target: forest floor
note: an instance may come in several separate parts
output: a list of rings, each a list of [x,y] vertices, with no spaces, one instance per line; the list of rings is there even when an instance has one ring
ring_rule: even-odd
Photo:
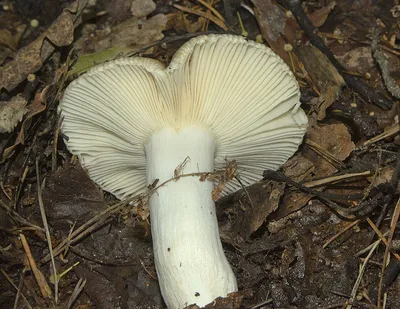
[[[233,33],[266,44],[287,63],[294,73],[300,86],[302,107],[307,113],[309,125],[304,141],[294,156],[277,173],[269,172],[257,183],[217,202],[220,232],[226,255],[238,279],[239,292],[210,304],[207,308],[285,309],[372,308],[400,309],[400,222],[399,182],[400,168],[399,113],[400,85],[400,0],[320,0],[299,2],[295,0],[202,0],[125,0],[53,1],[14,0],[0,3],[0,308],[159,309],[165,308],[159,288],[153,258],[148,212],[143,206],[121,202],[92,182],[75,157],[68,152],[63,141],[57,107],[64,90],[70,81],[93,66],[118,57],[144,56],[157,59],[167,65],[177,49],[190,38],[206,33]]]

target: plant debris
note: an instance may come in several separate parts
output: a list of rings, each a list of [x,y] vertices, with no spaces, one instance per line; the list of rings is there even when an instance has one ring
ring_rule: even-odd
[[[399,93],[400,44],[399,1],[369,0],[345,1],[254,0],[248,1],[184,0],[171,3],[157,0],[77,1],[67,0],[43,10],[25,1],[2,1],[0,11],[0,276],[0,308],[11,308],[89,308],[166,309],[158,285],[152,250],[148,198],[167,183],[185,177],[215,181],[212,197],[216,201],[220,232],[226,255],[238,279],[239,291],[215,300],[204,308],[238,309],[297,308],[400,308],[400,264],[399,239],[400,198]],[[187,175],[182,172],[186,160],[176,167],[174,176],[165,183],[155,182],[142,194],[121,202],[97,187],[64,145],[57,105],[65,88],[72,79],[96,65],[119,57],[146,56],[167,63],[176,50],[189,38],[202,34],[222,32],[235,33],[266,44],[288,64],[300,84],[302,108],[307,112],[310,125],[303,143],[296,154],[277,171],[265,171],[258,182],[231,195],[225,195],[231,181],[240,182],[240,172],[234,160],[226,157],[226,167],[211,173],[200,172]]]

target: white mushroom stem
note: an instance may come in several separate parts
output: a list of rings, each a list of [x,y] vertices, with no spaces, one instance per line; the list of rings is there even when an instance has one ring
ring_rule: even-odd
[[[155,262],[161,291],[165,301],[169,309],[180,309],[195,303],[201,307],[211,302],[216,298],[237,290],[236,280],[231,268],[225,257],[220,239],[214,201],[212,199],[213,182],[208,180],[201,182],[197,176],[192,177],[183,177],[176,181],[171,181],[158,189],[150,199],[150,213]],[[159,184],[174,177],[174,170],[184,174],[214,171],[215,142],[213,135],[206,129],[191,126],[178,129],[166,128],[153,133],[146,144],[147,170],[147,180],[150,185],[155,179],[159,179]]]

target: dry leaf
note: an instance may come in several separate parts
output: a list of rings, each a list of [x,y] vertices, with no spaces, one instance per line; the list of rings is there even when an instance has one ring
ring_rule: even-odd
[[[156,4],[151,0],[133,0],[131,4],[131,9],[132,15],[138,18],[145,17],[149,15],[151,13],[156,9]]]
[[[11,132],[17,124],[21,121],[23,117],[28,111],[26,107],[27,102],[25,98],[20,94],[16,95],[9,101],[0,101],[0,133]]]
[[[271,213],[277,210],[280,203],[280,199],[284,192],[284,184],[271,181],[264,183],[256,183],[246,188],[246,191],[242,190],[236,192],[228,199],[219,204],[219,208],[223,208],[223,205],[229,203],[230,207],[229,214],[230,219],[221,229],[221,237],[227,242],[237,245],[248,238],[262,226]]]
[[[344,81],[341,75],[337,71],[336,69],[322,52],[318,49],[311,45],[308,46],[300,47],[296,50],[298,56],[303,64],[311,79],[317,88],[321,95],[314,103],[313,107],[318,120],[324,119],[326,114],[326,110],[336,99],[340,92],[341,87],[344,85]]]
[[[135,17],[123,22],[112,28],[111,33],[94,44],[96,45],[95,50],[103,50],[107,48],[118,46],[131,46],[135,45],[139,48],[148,44],[162,39],[164,36],[162,32],[166,28],[167,18],[164,14],[159,14],[147,19],[139,19]]]
[[[374,60],[372,56],[371,47],[367,46],[363,46],[352,49],[341,56],[337,56],[338,59],[344,66],[348,71],[363,74],[376,72],[378,71]]]
[[[43,199],[47,214],[53,225],[57,225],[60,230],[69,230],[69,220],[73,220],[78,225],[83,223],[90,218],[107,207],[107,203],[105,202],[102,194],[98,187],[93,183],[80,165],[76,165],[65,168],[61,168],[49,176],[46,181],[46,186],[43,191]]]
[[[9,31],[5,29],[0,29],[0,44],[8,47],[12,49],[12,50],[16,50],[17,48],[17,43],[14,38],[10,31]]]
[[[293,18],[287,18],[284,11],[283,11],[275,4],[270,0],[252,0],[255,7],[255,15],[263,37],[268,43],[271,49],[277,54],[289,65],[291,65],[291,61],[287,51],[285,51],[284,47],[287,43],[292,44],[296,37],[296,32],[299,28],[296,22]]]
[[[298,182],[302,181],[308,176],[312,173],[315,167],[313,162],[312,162],[306,158],[300,153],[298,153],[287,161],[282,167],[283,171],[285,175],[293,180]]]
[[[340,124],[321,125],[310,128],[306,134],[306,138],[309,139],[320,146],[324,150],[330,153],[334,157],[340,161],[344,161],[355,148],[355,144],[351,141],[351,136],[345,125],[340,123]],[[321,177],[326,177],[332,174],[338,170],[330,163],[320,155],[311,150],[304,151],[304,156],[316,164],[314,173],[316,178]]]
[[[328,5],[317,10],[309,14],[308,15],[309,18],[313,25],[313,26],[317,28],[322,26],[326,21],[329,15],[336,6],[336,2],[334,1],[328,4]]]
[[[76,2],[74,6],[75,8],[78,4],[79,10],[76,11],[65,10],[47,30],[33,42],[19,50],[15,58],[0,68],[0,89],[4,88],[8,91],[10,91],[26,78],[29,73],[34,73],[41,68],[43,63],[54,51],[57,47],[69,45],[73,40],[74,27],[77,25],[76,15],[79,15],[84,6]]]
[[[28,111],[27,115],[25,119],[22,124],[21,129],[13,145],[5,149],[3,153],[0,157],[0,163],[4,162],[5,159],[9,158],[13,154],[15,149],[19,144],[23,144],[24,143],[24,139],[26,127],[29,122],[30,125],[30,119],[31,121],[32,117],[40,113],[45,110],[46,106],[44,103],[42,95],[38,92],[36,95],[33,103],[27,107]],[[44,89],[44,91],[42,93],[46,91]]]

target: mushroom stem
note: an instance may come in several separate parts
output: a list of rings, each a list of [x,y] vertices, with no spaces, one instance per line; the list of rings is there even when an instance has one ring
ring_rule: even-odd
[[[160,286],[163,297],[169,309],[180,309],[193,303],[203,307],[218,297],[224,297],[229,293],[237,290],[236,280],[232,270],[225,256],[220,239],[214,201],[212,199],[213,182],[209,180],[200,181],[198,177],[183,177],[178,180],[169,182],[157,190],[150,199],[149,203],[155,262]],[[152,134],[146,145],[147,167],[147,180],[150,185],[156,178],[161,183],[173,177],[175,173],[183,174],[201,172],[212,172],[214,168],[214,161],[215,145],[214,136],[206,129],[192,126],[176,130],[171,128],[162,129]]]

